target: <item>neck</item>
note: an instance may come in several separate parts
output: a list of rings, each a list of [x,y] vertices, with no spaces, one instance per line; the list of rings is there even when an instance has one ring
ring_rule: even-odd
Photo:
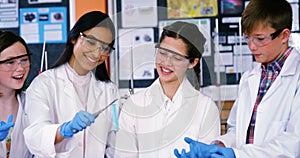
[[[71,68],[74,69],[74,70],[78,75],[83,76],[87,74],[88,72],[89,71],[82,70],[82,69],[79,65],[81,64],[77,63],[76,62],[74,55],[72,55],[72,56],[69,61],[70,62],[68,62]]]
[[[18,101],[16,96],[15,95],[15,89],[14,91],[6,92],[2,92],[2,96],[0,98],[0,120],[7,121],[8,116],[11,114],[15,115],[14,116],[14,121],[15,119],[17,114],[18,108]]]
[[[2,95],[0,98],[0,107],[5,106],[7,103],[12,102],[17,100],[16,96],[15,95],[16,91],[14,90],[12,91],[6,92],[2,92],[1,91]]]
[[[168,82],[168,83],[160,81],[161,84],[165,95],[170,99],[172,100],[180,85],[180,83],[178,81],[174,82]]]

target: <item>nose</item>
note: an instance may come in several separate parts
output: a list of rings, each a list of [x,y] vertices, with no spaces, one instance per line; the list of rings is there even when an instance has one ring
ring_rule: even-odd
[[[165,60],[166,65],[169,66],[173,64],[172,61],[172,57],[171,56],[167,56]]]
[[[17,63],[16,67],[16,71],[24,70],[24,67],[23,67],[21,62]]]

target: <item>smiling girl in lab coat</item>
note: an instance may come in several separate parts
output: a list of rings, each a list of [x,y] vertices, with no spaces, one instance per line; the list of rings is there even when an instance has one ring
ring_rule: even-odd
[[[69,33],[65,50],[52,69],[46,71],[35,78],[28,89],[27,101],[25,112],[27,113],[30,124],[24,131],[25,139],[29,149],[38,157],[85,157],[89,158],[104,157],[106,145],[109,134],[112,130],[111,111],[107,110],[99,115],[96,120],[92,114],[110,103],[116,96],[117,90],[110,80],[108,74],[105,61],[113,50],[114,38],[115,36],[114,25],[109,17],[101,12],[97,11],[93,11],[83,15],[75,24]],[[95,74],[91,71],[95,69]]]
[[[9,31],[0,31],[0,122],[0,157],[3,158],[9,156],[15,158],[27,158],[32,157],[24,142],[23,131],[27,124],[26,119],[24,114],[25,98],[25,94],[22,90],[30,69],[30,63],[31,59],[29,50],[24,40],[20,37]]]
[[[116,140],[115,155],[111,157],[134,157],[165,158],[174,157],[173,152],[173,148],[187,146],[183,140],[183,136],[189,136],[202,141],[208,142],[220,134],[220,125],[219,112],[215,103],[210,97],[204,95],[193,87],[187,79],[186,74],[189,69],[194,69],[197,75],[200,73],[200,69],[199,62],[204,51],[205,38],[196,25],[189,23],[177,21],[169,26],[164,27],[160,39],[160,43],[156,45],[156,52],[155,63],[159,78],[149,87],[132,95],[124,104],[120,116],[120,130],[117,134]]]

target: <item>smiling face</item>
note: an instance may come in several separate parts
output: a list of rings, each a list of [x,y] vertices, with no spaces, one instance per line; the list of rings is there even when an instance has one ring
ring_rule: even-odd
[[[279,31],[269,26],[266,26],[261,23],[251,31],[252,32],[246,35],[252,39],[248,41],[248,46],[250,50],[253,54],[255,58],[256,61],[265,65],[266,66],[270,65],[272,63],[282,55],[288,47],[288,41],[290,33],[290,31],[286,28],[281,31],[278,35],[278,36],[273,39],[269,36],[272,34],[277,31]],[[263,42],[267,40],[269,41],[267,42]]]
[[[80,75],[84,75],[86,74],[97,66],[101,64],[107,59],[107,55],[101,55],[101,49],[98,49],[91,51],[85,46],[87,42],[84,40],[86,40],[84,36],[79,36],[76,41],[72,41],[74,45],[74,48],[72,56],[70,60],[69,61],[70,66]],[[105,43],[111,43],[113,39],[111,32],[108,28],[102,27],[95,27],[91,29],[83,32],[83,34],[90,38],[96,39],[104,42]]]
[[[198,60],[197,58],[193,61],[195,62],[190,63],[188,59],[184,58],[184,56],[188,56],[186,45],[181,39],[177,39],[169,37],[165,37],[162,41],[161,40],[160,47],[164,49],[162,50],[157,49],[156,62],[156,68],[159,75],[160,81],[162,85],[167,84],[174,84],[177,86],[181,83],[184,78],[186,72],[188,68],[192,68],[193,67],[197,64]],[[181,55],[177,55],[173,53],[169,53],[167,50],[171,51]],[[159,56],[163,56],[163,58],[161,57]]]
[[[28,56],[24,56],[19,58],[11,60],[1,64],[0,75],[0,88],[2,93],[6,90],[15,90],[20,89],[22,88],[27,77],[30,69],[30,66],[24,67],[22,66],[22,62],[29,62],[29,58]],[[27,54],[26,49],[23,44],[19,43],[21,42],[17,42],[3,50],[0,54],[0,61],[6,60],[15,57],[25,55]],[[2,70],[6,69],[7,66],[12,64],[17,64],[17,66],[15,70],[3,71]]]

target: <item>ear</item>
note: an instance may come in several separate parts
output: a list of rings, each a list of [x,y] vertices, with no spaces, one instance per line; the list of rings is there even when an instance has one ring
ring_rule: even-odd
[[[290,33],[291,33],[289,29],[288,30],[287,28],[283,30],[282,33],[282,41],[283,43],[287,43],[288,42],[290,37]]]
[[[195,58],[193,62],[189,64],[189,68],[192,68],[196,66],[199,61],[199,58]]]

